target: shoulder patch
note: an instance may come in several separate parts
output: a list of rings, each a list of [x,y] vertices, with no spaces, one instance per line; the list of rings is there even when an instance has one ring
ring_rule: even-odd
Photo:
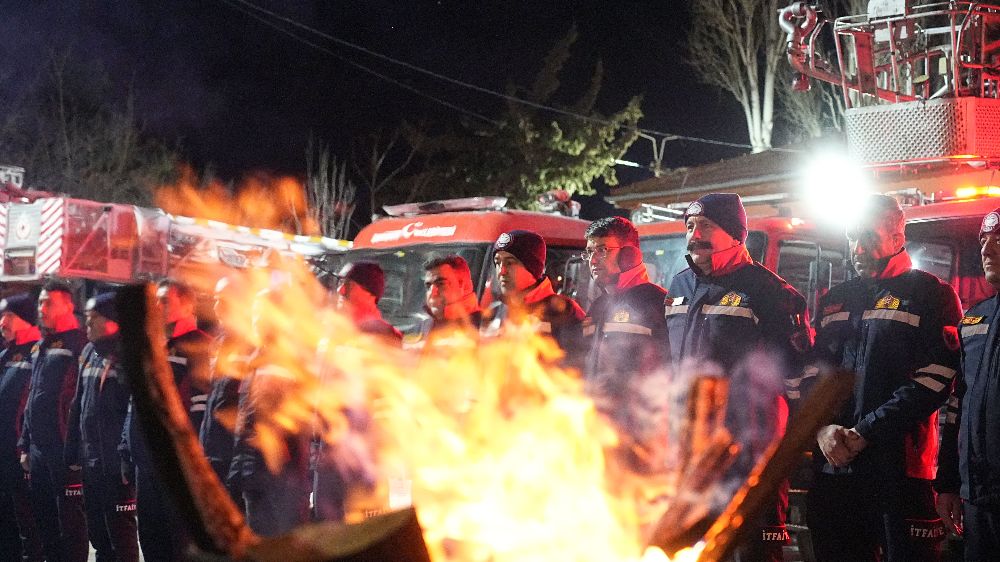
[[[984,320],[985,316],[963,316],[960,323],[963,325],[975,325],[980,323]]]
[[[737,307],[743,304],[744,297],[734,291],[730,291],[730,292],[723,296],[721,300],[719,301],[719,305],[724,306],[732,306]]]
[[[878,300],[875,305],[875,309],[885,309],[898,310],[900,306],[901,302],[899,298],[895,297],[890,294],[888,294]]]

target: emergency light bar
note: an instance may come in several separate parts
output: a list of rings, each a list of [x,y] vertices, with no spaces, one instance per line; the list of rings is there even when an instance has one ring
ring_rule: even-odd
[[[388,215],[394,217],[415,216],[457,211],[489,211],[502,210],[508,201],[507,197],[499,196],[481,196],[475,197],[433,201],[424,203],[416,203],[382,206]]]

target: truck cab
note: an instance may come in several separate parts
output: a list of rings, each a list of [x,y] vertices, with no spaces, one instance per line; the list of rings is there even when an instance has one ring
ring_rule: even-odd
[[[948,201],[906,208],[906,229],[907,247],[916,268],[933,274],[952,285],[958,293],[964,310],[994,294],[992,287],[985,281],[980,254],[979,231],[982,220],[986,214],[1000,206],[1000,198],[988,197],[979,199]]]
[[[377,220],[360,231],[345,258],[346,262],[371,261],[379,263],[386,274],[386,291],[378,305],[386,320],[405,333],[416,331],[424,317],[424,302],[425,296],[423,262],[433,255],[458,254],[469,263],[477,294],[483,304],[495,298],[491,281],[496,273],[489,253],[492,245],[503,232],[516,229],[536,231],[547,243],[546,273],[557,291],[575,298],[585,307],[590,277],[584,263],[576,257],[585,247],[584,233],[589,223],[579,219],[553,214],[505,209],[506,197],[477,197],[428,203],[385,207],[390,216]]]

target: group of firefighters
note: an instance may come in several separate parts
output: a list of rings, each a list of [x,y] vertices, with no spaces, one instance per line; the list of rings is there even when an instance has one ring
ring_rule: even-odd
[[[822,295],[811,323],[804,296],[748,254],[746,213],[737,194],[706,194],[686,209],[688,267],[665,289],[649,282],[635,227],[620,216],[597,220],[587,228],[584,258],[601,295],[585,311],[569,297],[557,294],[545,273],[546,244],[538,234],[520,229],[501,234],[492,250],[500,299],[481,311],[468,264],[458,255],[436,256],[424,264],[426,322],[415,336],[421,346],[434,346],[437,337],[462,329],[486,339],[502,333],[511,319],[526,318],[563,348],[566,364],[578,369],[598,409],[619,429],[633,462],[651,468],[664,435],[661,411],[670,406],[663,384],[686,389],[707,372],[726,381],[731,395],[720,415],[740,449],[729,471],[744,478],[771,438],[784,430],[789,407],[793,411],[829,366],[855,372],[854,391],[835,419],[816,434],[807,520],[817,561],[939,561],[946,531],[963,534],[966,561],[1000,557],[1000,357],[994,320],[1000,301],[994,296],[963,313],[955,291],[936,277],[915,269],[904,247],[904,213],[892,197],[871,194],[855,212],[846,233],[856,277]],[[86,331],[78,329],[71,287],[53,280],[37,296],[17,293],[0,302],[0,330],[7,345],[0,358],[0,560],[86,561],[90,542],[101,560],[137,561],[140,545],[145,561],[182,560],[189,538],[157,474],[120,371],[117,315],[114,291],[99,294],[85,304]],[[347,489],[371,476],[309,432],[283,438],[284,466],[271,472],[255,437],[261,413],[277,403],[296,366],[273,356],[266,340],[253,345],[223,328],[214,338],[198,328],[195,293],[181,282],[165,281],[159,284],[170,366],[209,461],[258,535],[275,537],[310,519],[343,520]],[[383,271],[375,262],[348,263],[337,275],[337,305],[360,329],[396,346],[416,344],[382,319],[377,306],[386,286]],[[787,497],[783,490],[759,520],[748,523],[756,529],[738,555],[741,560],[781,560]],[[984,217],[979,235],[986,282],[1000,289],[1000,211]],[[215,293],[217,313],[222,318],[241,306],[230,283],[223,279]],[[348,411],[345,419],[360,428],[369,423],[363,412]],[[937,411],[947,403],[944,431],[939,440]],[[280,308],[282,295],[277,291],[259,297]],[[769,431],[741,431],[749,418]]]

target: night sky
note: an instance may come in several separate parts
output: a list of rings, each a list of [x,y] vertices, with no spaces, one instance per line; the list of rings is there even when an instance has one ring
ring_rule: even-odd
[[[56,0],[0,3],[3,77],[8,88],[32,76],[50,50],[72,47],[75,54],[102,62],[122,86],[133,84],[138,113],[149,133],[182,147],[186,158],[199,167],[209,164],[223,177],[233,179],[254,170],[302,174],[305,146],[311,132],[346,157],[350,139],[378,128],[392,128],[402,120],[456,121],[459,113],[381,80],[260,23],[221,0],[87,2]],[[604,2],[355,1],[254,1],[263,7],[336,37],[453,78],[501,91],[510,82],[529,86],[549,48],[576,22],[580,33],[563,80],[564,100],[571,101],[586,84],[596,59],[604,59],[605,85],[597,106],[606,113],[622,108],[631,95],[644,94],[644,128],[742,143],[747,141],[741,112],[735,101],[717,89],[700,84],[682,58],[687,14],[682,1]],[[478,114],[497,115],[503,107],[500,99],[435,80],[342,47],[302,30],[297,33],[345,58]],[[744,151],[682,141],[668,144],[667,166],[690,165],[737,155]],[[645,163],[652,159],[650,142],[640,139],[625,158]],[[626,181],[648,177],[649,173],[620,167],[619,176]]]

